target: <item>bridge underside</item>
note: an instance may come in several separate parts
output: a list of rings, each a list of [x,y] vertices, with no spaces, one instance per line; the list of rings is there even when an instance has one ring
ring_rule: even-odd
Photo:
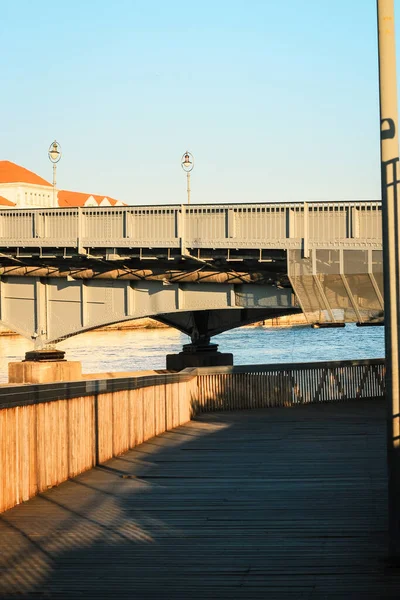
[[[91,254],[66,256],[61,249],[46,249],[46,255],[39,249],[11,251],[0,258],[0,322],[33,341],[35,348],[39,349],[73,335],[105,325],[143,317],[152,317],[189,335],[193,344],[208,344],[211,336],[248,323],[303,311],[309,322],[367,322],[383,320],[383,270],[381,250],[373,248],[312,248],[276,250],[237,249],[235,253],[219,249],[205,249],[200,258],[191,254],[190,247],[185,255],[171,254],[168,249],[151,249],[144,253],[137,249]]]
[[[27,338],[33,340],[37,349],[79,333],[105,325],[148,316],[175,327],[190,336],[194,343],[232,328],[248,323],[277,316],[299,312],[290,289],[280,289],[273,285],[184,283],[178,284],[155,281],[103,280],[99,279],[70,281],[61,278],[21,277],[2,277],[0,284],[0,311],[2,323]]]

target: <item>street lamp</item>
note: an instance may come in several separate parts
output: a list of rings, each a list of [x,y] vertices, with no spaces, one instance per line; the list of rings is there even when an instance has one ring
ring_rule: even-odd
[[[55,140],[50,146],[48,152],[48,156],[50,160],[53,164],[53,206],[56,206],[56,165],[61,158],[61,147],[59,143]]]
[[[194,158],[192,154],[190,152],[186,151],[182,157],[181,161],[181,165],[183,169],[187,174],[187,192],[188,204],[190,204],[190,173],[193,169],[194,165]]]

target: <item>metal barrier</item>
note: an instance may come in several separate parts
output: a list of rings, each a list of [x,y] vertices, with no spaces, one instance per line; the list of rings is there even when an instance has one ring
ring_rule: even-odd
[[[384,397],[384,385],[385,363],[383,359],[366,360],[264,365],[250,365],[235,367],[197,368],[197,399],[196,412],[202,412],[258,408],[338,401]]]
[[[263,248],[304,249],[306,256],[309,247],[328,248],[339,246],[353,248],[366,246],[381,247],[381,202],[314,202],[310,203],[290,203],[183,205],[91,208],[4,209],[0,211],[0,247],[122,248],[238,248]]]

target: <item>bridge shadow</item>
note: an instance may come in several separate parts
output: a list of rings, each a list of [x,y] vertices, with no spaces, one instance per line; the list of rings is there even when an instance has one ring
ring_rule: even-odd
[[[285,598],[399,598],[400,576],[385,566],[387,517],[386,478],[385,410],[383,401],[361,401],[204,414],[186,425],[166,433],[3,514],[0,519],[0,542],[3,554],[0,584],[1,598],[202,598]]]

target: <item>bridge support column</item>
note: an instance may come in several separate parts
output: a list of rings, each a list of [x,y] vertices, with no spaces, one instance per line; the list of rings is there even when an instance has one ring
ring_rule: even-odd
[[[9,383],[14,383],[18,384],[25,383],[49,383],[61,381],[74,381],[82,379],[82,369],[80,361],[68,361],[64,359],[65,353],[54,348],[44,348],[44,349],[27,352],[23,361],[9,363],[8,373]]]
[[[191,343],[183,345],[183,350],[178,354],[173,354],[167,355],[166,360],[167,369],[177,371],[190,367],[229,366],[233,365],[233,355],[230,353],[222,353],[218,351],[218,344],[210,344],[210,337],[208,333],[209,327],[209,311],[193,312],[194,325],[191,336]]]
[[[218,351],[218,344],[200,344],[187,344],[183,346],[183,349],[181,353],[167,355],[166,360],[167,369],[177,371],[190,367],[228,366],[233,366],[233,354],[229,353],[222,353]]]

